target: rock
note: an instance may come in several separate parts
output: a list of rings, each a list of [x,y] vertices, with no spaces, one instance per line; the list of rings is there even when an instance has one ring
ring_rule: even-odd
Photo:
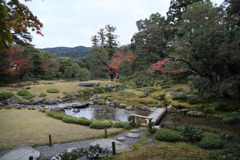
[[[75,108],[74,107],[73,112],[77,113],[80,112],[80,109]]]
[[[65,106],[64,109],[72,109],[72,106]]]
[[[12,97],[8,99],[7,98],[6,102],[8,105],[15,104],[17,103],[17,99],[14,97]]]
[[[141,131],[137,129],[136,129],[132,129],[131,132],[133,133],[137,133]]]
[[[146,130],[148,128],[142,127],[137,128],[140,130]]]
[[[203,117],[204,115],[204,113],[200,111],[188,111],[187,114],[189,116],[199,117]]]
[[[119,92],[120,90],[124,90],[124,87],[118,87]]]
[[[91,82],[87,82],[85,83],[79,83],[75,85],[78,86],[89,87],[100,86],[100,84],[98,83]]]
[[[41,94],[39,93],[37,93],[33,96],[36,97],[40,97]]]
[[[100,94],[95,94],[89,99],[92,100],[99,99],[101,97]]]
[[[71,107],[76,108],[84,108],[89,106],[89,103],[76,103],[71,105],[73,106]]]
[[[129,88],[133,87],[129,84],[126,84],[127,89],[128,88]]]
[[[139,138],[141,136],[137,133],[129,133],[125,136],[132,138]]]
[[[183,114],[187,114],[188,110],[189,109],[182,109],[178,111]]]
[[[33,160],[37,160],[40,156],[40,152],[36,150],[29,146],[19,146],[21,147],[17,147],[10,151],[0,158],[0,160],[28,160],[30,156],[33,156]]]
[[[96,140],[90,143],[90,145],[94,145],[92,146],[99,144],[99,145],[101,148],[110,149],[108,150],[112,151],[112,142],[115,142],[116,153],[120,153],[130,151],[132,150],[127,146],[129,145],[126,145],[114,139],[99,139],[101,140]]]
[[[49,99],[45,101],[44,100],[44,104],[51,105],[58,104],[62,102],[61,100],[55,99]]]
[[[135,110],[134,109],[134,107],[133,106],[129,106],[125,108],[129,111]]]
[[[113,90],[113,86],[109,84],[107,86],[109,92],[112,92]]]
[[[117,137],[116,140],[120,141],[124,141],[126,139],[123,137]]]
[[[118,108],[125,108],[126,106],[126,104],[122,104],[124,103],[120,104],[119,103]]]
[[[169,105],[168,107],[167,105],[167,110],[168,112],[172,112],[176,111],[176,108],[171,105]]]
[[[138,109],[145,111],[150,111],[149,107],[143,106],[142,106]]]
[[[42,104],[43,103],[43,99],[38,99],[40,100],[36,100],[31,103],[33,105]]]
[[[51,110],[56,112],[65,113],[65,110],[63,108],[59,107],[54,107],[49,110]]]
[[[103,108],[96,108],[96,112],[103,112]]]

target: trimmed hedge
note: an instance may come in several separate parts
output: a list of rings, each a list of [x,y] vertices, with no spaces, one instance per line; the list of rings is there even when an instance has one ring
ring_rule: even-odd
[[[29,91],[25,90],[19,90],[17,93],[17,95],[21,96],[25,96],[27,98],[25,99],[30,99],[34,97],[34,95],[32,95]]]
[[[130,124],[127,122],[115,122],[112,126],[115,128],[122,128],[127,129],[131,128]]]
[[[65,115],[61,113],[53,111],[49,111],[48,113],[47,111],[47,115],[52,117],[56,119],[61,119],[62,120],[63,119]]]
[[[202,134],[203,136],[203,137],[199,143],[199,146],[206,149],[214,149],[218,148],[221,144],[221,139],[219,135],[212,133],[211,133],[206,132]]]
[[[50,88],[52,89],[47,89],[47,92],[50,93],[59,93],[59,90],[54,88]]]
[[[70,123],[76,123],[77,118],[76,117],[68,116],[64,116],[62,120],[63,122]]]
[[[155,136],[154,134],[155,139],[162,141],[173,142],[175,142],[181,139],[181,136],[175,131],[169,129],[163,128],[159,129],[158,129],[155,134]]]
[[[94,120],[90,125],[89,127],[92,128],[97,129],[101,129],[108,128],[112,126],[112,122],[111,121],[105,122],[97,120]]]
[[[78,124],[88,126],[94,121],[92,120],[90,120],[84,117],[80,117],[82,118],[77,119],[75,123]]]

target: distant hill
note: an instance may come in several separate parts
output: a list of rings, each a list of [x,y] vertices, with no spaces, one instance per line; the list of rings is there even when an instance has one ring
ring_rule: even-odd
[[[45,48],[41,49],[41,50],[50,52],[54,54],[58,57],[64,57],[79,58],[85,56],[89,53],[90,49],[90,47],[80,46],[76,46],[78,47],[61,47],[49,48]]]

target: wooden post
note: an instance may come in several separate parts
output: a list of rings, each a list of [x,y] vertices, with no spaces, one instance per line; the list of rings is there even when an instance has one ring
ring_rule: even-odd
[[[117,155],[116,154],[115,142],[112,142],[112,151],[113,155]]]
[[[51,148],[52,144],[52,139],[50,134],[49,136],[49,145]]]
[[[104,133],[104,137],[107,138],[107,128],[105,126]]]
[[[133,118],[132,123],[135,124],[135,116],[133,116]]]
[[[153,119],[149,119],[149,129],[153,129],[152,128],[151,120]]]
[[[31,156],[30,155],[29,160],[33,160],[33,156]]]

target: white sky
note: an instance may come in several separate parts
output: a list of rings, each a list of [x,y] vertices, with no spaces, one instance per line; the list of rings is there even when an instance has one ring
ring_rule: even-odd
[[[58,47],[62,46],[67,47],[83,46],[92,47],[91,37],[97,33],[100,29],[105,27],[108,24],[118,27],[115,33],[119,36],[118,39],[121,45],[129,44],[132,37],[137,31],[136,22],[141,19],[149,18],[151,14],[158,12],[165,17],[170,5],[170,0],[32,0],[32,2],[24,2],[29,8],[40,20],[44,26],[42,30],[44,37],[43,37],[32,32],[33,38],[32,44],[37,48]],[[213,0],[214,3],[221,4],[224,0]]]

